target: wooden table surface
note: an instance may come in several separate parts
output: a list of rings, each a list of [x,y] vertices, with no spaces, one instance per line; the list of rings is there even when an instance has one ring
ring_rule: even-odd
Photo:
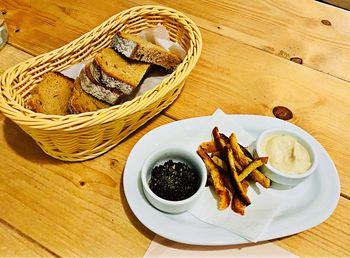
[[[188,15],[200,28],[203,38],[203,50],[199,62],[190,75],[179,98],[167,109],[106,154],[87,162],[69,163],[56,160],[44,154],[31,138],[20,130],[12,121],[0,114],[0,147],[1,151],[0,174],[0,256],[143,256],[154,236],[152,232],[143,226],[132,213],[126,201],[121,181],[126,160],[134,144],[146,133],[154,128],[173,121],[191,117],[210,115],[218,108],[230,114],[255,114],[273,116],[272,109],[280,105],[288,107],[295,115],[289,122],[296,124],[313,135],[325,148],[335,162],[341,182],[341,194],[337,208],[330,218],[320,225],[301,233],[271,241],[299,256],[350,256],[350,175],[349,170],[350,128],[350,15],[348,11],[311,0],[285,1],[259,0],[187,1],[157,0],[107,1],[79,0],[75,1],[33,0],[1,0],[0,10],[4,13],[10,36],[8,44],[0,52],[0,73],[18,62],[59,47],[87,32],[117,12],[133,6],[145,4],[159,4],[174,8]]]

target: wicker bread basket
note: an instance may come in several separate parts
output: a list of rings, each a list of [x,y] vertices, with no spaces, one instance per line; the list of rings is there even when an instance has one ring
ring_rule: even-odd
[[[139,6],[124,11],[112,17],[94,29],[77,39],[58,49],[23,62],[6,71],[1,78],[0,108],[4,114],[18,125],[35,140],[45,153],[58,159],[69,161],[80,161],[93,158],[106,152],[115,146],[132,132],[172,103],[179,94],[187,77],[195,65],[201,53],[202,43],[201,35],[196,25],[185,15],[175,10],[160,6]],[[172,74],[154,88],[148,91],[141,96],[123,104],[96,111],[73,115],[59,116],[32,112],[23,106],[28,97],[29,93],[42,78],[43,74],[50,71],[61,71],[74,64],[90,58],[101,49],[109,45],[114,34],[118,31],[123,31],[135,34],[149,27],[153,27],[160,23],[166,27],[172,40],[178,42],[187,52],[187,56]]]

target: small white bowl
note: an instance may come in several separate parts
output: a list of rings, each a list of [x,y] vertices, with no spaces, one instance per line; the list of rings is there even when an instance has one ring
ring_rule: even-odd
[[[175,147],[171,147],[169,148],[165,148],[159,149],[153,152],[148,156],[143,165],[141,172],[141,179],[144,193],[149,202],[155,207],[160,210],[169,213],[180,213],[190,209],[195,203],[199,198],[205,186],[207,178],[207,171],[205,166],[201,158],[197,155],[195,151],[190,152],[181,148]],[[172,201],[166,200],[158,196],[151,190],[149,186],[149,182],[151,175],[152,170],[155,166],[164,164],[167,160],[171,160],[175,162],[181,162],[185,163],[194,170],[199,173],[199,188],[193,195],[186,199],[178,201]]]
[[[305,137],[301,134],[294,131],[283,129],[271,129],[263,132],[258,138],[256,142],[256,153],[258,157],[268,156],[263,152],[262,145],[267,138],[273,135],[279,135],[281,134],[293,136],[308,152],[310,156],[311,161],[311,165],[308,170],[300,174],[288,173],[279,170],[270,165],[269,162],[262,167],[262,172],[269,178],[273,181],[280,184],[292,186],[300,183],[307,179],[311,174],[313,174],[317,167],[317,156],[315,151],[313,145],[308,137]]]

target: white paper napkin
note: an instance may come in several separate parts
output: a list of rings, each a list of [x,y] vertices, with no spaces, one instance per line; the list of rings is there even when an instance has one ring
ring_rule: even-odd
[[[60,72],[64,75],[72,79],[76,79],[79,75],[81,70],[83,69],[85,65],[91,61],[91,59],[78,63],[77,63],[73,65],[62,71]]]
[[[151,75],[143,80],[143,81],[140,86],[140,88],[136,95],[137,96],[135,97],[140,96],[147,91],[153,88],[160,83],[166,78],[169,77],[169,74],[162,76],[155,76]]]
[[[215,193],[212,193],[211,188],[207,187],[199,200],[189,212],[197,218],[206,223],[226,229],[243,237],[250,241],[255,242],[259,241],[259,238],[264,232],[271,222],[278,209],[278,207],[281,202],[281,197],[266,189],[257,184],[255,184],[248,188],[248,195],[252,203],[245,209],[245,215],[242,216],[233,212],[230,207],[222,211],[217,209],[217,201],[215,197]],[[229,129],[231,131],[226,131],[220,130],[220,127],[224,128],[228,130],[228,126],[226,124],[222,124],[223,119],[221,119],[225,114],[221,110],[217,110],[213,115],[211,121],[212,126],[218,126],[219,130],[226,134],[228,137],[231,132],[235,133],[239,142],[244,146],[250,146],[256,139],[248,133],[237,123],[230,124]],[[211,139],[209,134],[208,139]]]
[[[162,25],[160,24],[156,24],[158,25],[153,28],[149,28],[142,31],[138,34],[138,36],[148,41],[158,45],[171,52],[178,56],[182,61],[186,56],[186,51],[181,47],[179,43],[170,41],[169,33],[166,28]]]
[[[270,242],[266,242],[259,244],[232,245],[230,246],[195,246],[177,243],[170,240],[165,239],[159,236],[156,236],[151,243],[144,256],[149,258],[154,257],[297,257],[297,256]]]

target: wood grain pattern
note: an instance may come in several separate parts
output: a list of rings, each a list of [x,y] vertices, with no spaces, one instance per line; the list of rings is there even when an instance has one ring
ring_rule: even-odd
[[[26,53],[15,48],[8,44],[6,44],[4,48],[0,51],[0,75],[7,69],[11,67],[16,64],[26,60],[32,57],[32,55]]]
[[[72,2],[68,0],[59,1],[49,0],[24,1],[18,0],[6,0],[0,2],[0,10],[6,13],[4,17],[9,29],[9,43],[19,49],[25,50],[27,52],[36,55],[44,53],[62,46],[79,37],[109,18],[111,16],[123,10],[137,5],[127,1],[118,1],[118,3],[111,1],[106,1],[102,4],[98,1],[91,0],[87,1],[80,0]]]
[[[350,2],[346,0],[319,0],[319,1],[324,3],[327,4],[333,5],[344,9],[350,10]]]
[[[34,240],[60,256],[142,256],[153,236],[151,232],[140,224],[129,208],[124,195],[122,185],[122,174],[126,159],[135,142],[146,132],[157,126],[172,121],[168,118],[160,116],[107,154],[94,160],[77,163],[67,163],[55,160],[44,154],[29,136],[25,135],[17,126],[8,119],[1,116],[0,127],[0,144],[2,148],[2,158],[7,161],[0,163],[0,197],[1,201],[0,218],[12,225],[25,234],[31,236]]]
[[[132,0],[139,4],[159,4],[172,7],[189,15],[200,27],[231,38],[288,60],[296,57],[301,58],[303,65],[335,76],[349,81],[350,57],[350,16],[348,11],[328,6],[318,2],[309,0],[293,1],[285,0],[281,1],[265,0],[250,1],[240,0],[233,1],[229,0],[219,1],[212,0],[190,1],[155,0]]]
[[[304,65],[349,81],[350,77],[348,71],[350,67],[350,36],[349,31],[350,16],[347,11],[314,1],[305,0],[299,1],[276,1],[268,0],[248,1],[240,0],[232,1],[228,0],[222,1],[205,0],[193,2],[189,1],[154,0],[150,1],[142,0],[123,1],[116,4],[112,2],[106,2],[102,5],[93,0],[83,1],[75,1],[73,6],[69,0],[57,2],[50,0],[30,1],[23,4],[21,0],[4,0],[0,5],[0,9],[6,10],[5,20],[9,26],[10,36],[9,42],[20,49],[24,49],[34,55],[40,54],[59,47],[78,37],[119,11],[140,4],[159,4],[172,7],[187,14],[201,27],[231,38],[289,60],[297,57],[301,59]]]
[[[310,1],[300,1],[299,6],[291,1],[224,1],[220,2],[204,1],[197,3],[156,0],[150,3],[162,3],[189,14],[202,28],[204,47],[200,62],[189,77],[179,99],[161,115],[151,121],[110,152],[93,160],[79,163],[68,163],[55,160],[45,155],[35,143],[7,118],[0,114],[0,144],[2,159],[0,166],[0,242],[0,256],[45,256],[55,254],[63,256],[142,256],[154,235],[139,222],[128,207],[122,188],[122,173],[128,154],[135,143],[148,131],[160,125],[179,119],[212,114],[218,107],[227,113],[272,115],[272,107],[282,105],[291,109],[294,115],[291,122],[305,129],[321,142],[334,160],[340,175],[343,195],[335,212],[326,222],[305,232],[273,241],[277,244],[300,256],[349,256],[350,179],[346,169],[350,166],[346,150],[350,147],[350,139],[347,133],[350,123],[350,84],[333,76],[347,79],[348,59],[347,24],[350,14]],[[0,73],[14,64],[32,56],[26,53],[39,54],[58,47],[81,35],[116,12],[143,2],[143,0],[127,1],[120,3],[109,2],[103,5],[89,1],[74,1],[74,6],[67,0],[56,3],[52,0],[24,1],[11,1],[7,0],[0,3],[0,8],[8,11],[6,16],[10,29],[10,44],[0,51]],[[312,69],[288,61],[290,54],[302,57],[305,65]],[[321,16],[331,21],[332,26],[319,27],[319,20]],[[334,54],[340,63],[334,64],[334,59],[328,57]],[[324,58],[312,59],[316,54],[321,54]],[[285,50],[284,46],[290,46],[291,50]],[[199,12],[196,5],[202,8]],[[306,53],[306,58],[300,53]]]
[[[340,198],[339,203],[335,211],[329,219],[320,225],[304,232],[273,242],[286,249],[296,254],[298,254],[298,250],[302,250],[299,255],[313,257],[347,257],[350,253],[349,239],[348,232],[350,232],[349,215],[350,217],[350,201],[344,198]]]
[[[25,236],[20,232],[4,223],[0,219],[0,243],[1,241],[0,250],[0,256],[5,257],[49,257],[54,255],[49,252],[30,239]]]
[[[273,116],[272,111],[273,107],[281,105],[287,107],[293,112],[294,116],[291,122],[299,126],[311,134],[326,148],[336,165],[340,176],[343,194],[350,197],[350,176],[347,172],[349,167],[347,151],[350,147],[350,134],[344,134],[350,126],[350,83],[299,65],[291,63],[251,47],[233,41],[226,37],[217,35],[209,31],[202,30],[202,34],[205,45],[200,61],[189,77],[183,91],[175,103],[166,111],[167,115],[177,120],[192,117],[212,114],[217,108],[221,108],[224,112],[232,114],[253,114]],[[217,42],[220,42],[220,48],[217,48]],[[338,139],[342,139],[341,144]]]
[[[19,128],[7,119],[1,119],[0,145],[6,147],[3,153],[6,161],[0,165],[0,197],[2,201],[2,208],[0,212],[0,217],[19,228],[23,232],[31,236],[37,242],[46,247],[52,252],[62,256],[80,255],[97,256],[142,256],[152,238],[153,234],[139,223],[128,207],[121,186],[121,173],[126,158],[135,142],[147,131],[162,124],[173,121],[163,116],[161,116],[152,121],[126,141],[105,155],[90,161],[79,163],[66,163],[52,159],[41,152],[32,140],[21,132]],[[349,252],[347,244],[350,237],[346,234],[349,230],[350,202],[342,197],[340,204],[331,218],[321,225],[313,229],[294,236],[273,241],[279,245],[298,255],[345,255]],[[47,237],[54,231],[54,237]],[[319,243],[324,243],[320,249]]]

